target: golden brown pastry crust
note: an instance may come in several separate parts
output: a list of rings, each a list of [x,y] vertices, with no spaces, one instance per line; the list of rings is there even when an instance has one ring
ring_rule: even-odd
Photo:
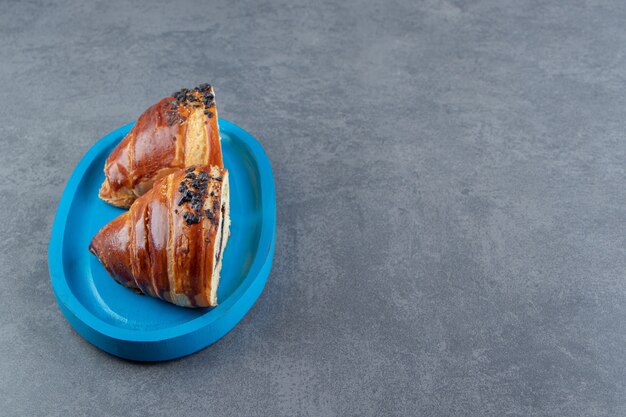
[[[145,111],[139,118],[131,130],[112,152],[106,160],[104,169],[106,178],[101,187],[99,197],[111,204],[120,207],[129,207],[135,199],[150,190],[155,181],[179,169],[195,165],[202,165],[223,167],[217,112],[213,87],[207,84],[203,84],[191,90],[183,89],[163,99]]]
[[[131,289],[186,307],[203,307],[217,305],[217,291],[221,269],[221,258],[229,233],[229,200],[228,173],[225,169],[213,166],[177,171],[157,181],[152,189],[136,200],[129,210],[103,227],[93,239],[89,248],[94,253],[117,282]]]

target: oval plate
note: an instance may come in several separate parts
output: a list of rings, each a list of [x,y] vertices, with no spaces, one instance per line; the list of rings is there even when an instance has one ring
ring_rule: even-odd
[[[274,250],[276,223],[275,189],[270,163],[261,146],[252,136],[234,124],[220,118],[224,163],[230,174],[231,216],[231,235],[224,253],[217,307],[196,309],[183,308],[149,297],[136,294],[116,283],[96,258],[88,250],[89,243],[102,226],[121,214],[124,210],[111,206],[98,198],[98,192],[104,177],[103,169],[105,161],[111,151],[131,129],[132,123],[116,130],[98,141],[81,160],[68,181],[56,214],[48,254],[52,287],[61,310],[75,330],[98,348],[117,356],[138,361],[156,361],[173,359],[193,353],[217,341],[233,328],[251,308],[261,293],[270,271]]]

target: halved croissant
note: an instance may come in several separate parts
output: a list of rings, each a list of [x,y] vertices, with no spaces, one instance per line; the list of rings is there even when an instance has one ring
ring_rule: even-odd
[[[217,290],[219,284],[223,253],[230,233],[228,170],[213,166],[180,170],[157,181],[152,189],[136,200],[129,210],[103,227],[92,240],[89,250],[96,255],[113,278],[122,285],[148,295],[185,307],[204,307],[217,305]]]
[[[117,207],[129,207],[135,199],[149,190],[155,181],[177,170],[192,166],[202,165],[223,167],[217,112],[213,87],[208,84],[202,84],[192,90],[184,89],[160,101],[145,111],[139,118],[131,130],[112,152],[106,161],[104,169],[106,178],[99,193],[100,198]]]

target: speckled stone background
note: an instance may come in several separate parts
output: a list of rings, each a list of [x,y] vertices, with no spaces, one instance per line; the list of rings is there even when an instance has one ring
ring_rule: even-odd
[[[626,3],[622,1],[442,1],[386,0],[329,2],[158,2],[0,1],[0,295],[0,415],[5,416],[456,416],[626,416]],[[73,331],[56,307],[47,272],[47,246],[55,211],[67,178],[84,153],[104,134],[128,122],[167,92],[206,81],[216,84],[221,114],[258,136],[273,163],[278,199],[276,256],[269,282],[259,301],[238,327],[215,345],[186,359],[160,364],[138,364],[117,359],[91,346]]]

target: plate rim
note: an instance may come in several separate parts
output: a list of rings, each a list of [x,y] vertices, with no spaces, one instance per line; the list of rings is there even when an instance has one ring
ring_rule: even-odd
[[[219,118],[220,130],[226,133],[232,133],[242,140],[251,152],[258,167],[261,184],[261,193],[262,221],[258,249],[248,272],[239,286],[227,299],[209,312],[189,321],[161,329],[135,330],[121,328],[106,322],[89,311],[74,294],[68,284],[63,267],[63,248],[69,211],[80,182],[95,158],[116,140],[125,136],[136,122],[131,122],[109,133],[97,141],[83,156],[68,179],[55,214],[50,241],[48,247],[48,262],[51,284],[56,298],[64,314],[72,326],[77,327],[66,313],[71,313],[75,319],[105,337],[124,342],[160,342],[195,333],[216,323],[227,316],[229,312],[246,294],[257,279],[267,278],[272,262],[276,229],[276,202],[274,181],[270,161],[260,143],[250,134],[242,128],[227,120]],[[259,292],[241,318],[248,312],[260,294]],[[98,344],[86,337],[91,343]],[[232,327],[240,320],[236,320]]]

